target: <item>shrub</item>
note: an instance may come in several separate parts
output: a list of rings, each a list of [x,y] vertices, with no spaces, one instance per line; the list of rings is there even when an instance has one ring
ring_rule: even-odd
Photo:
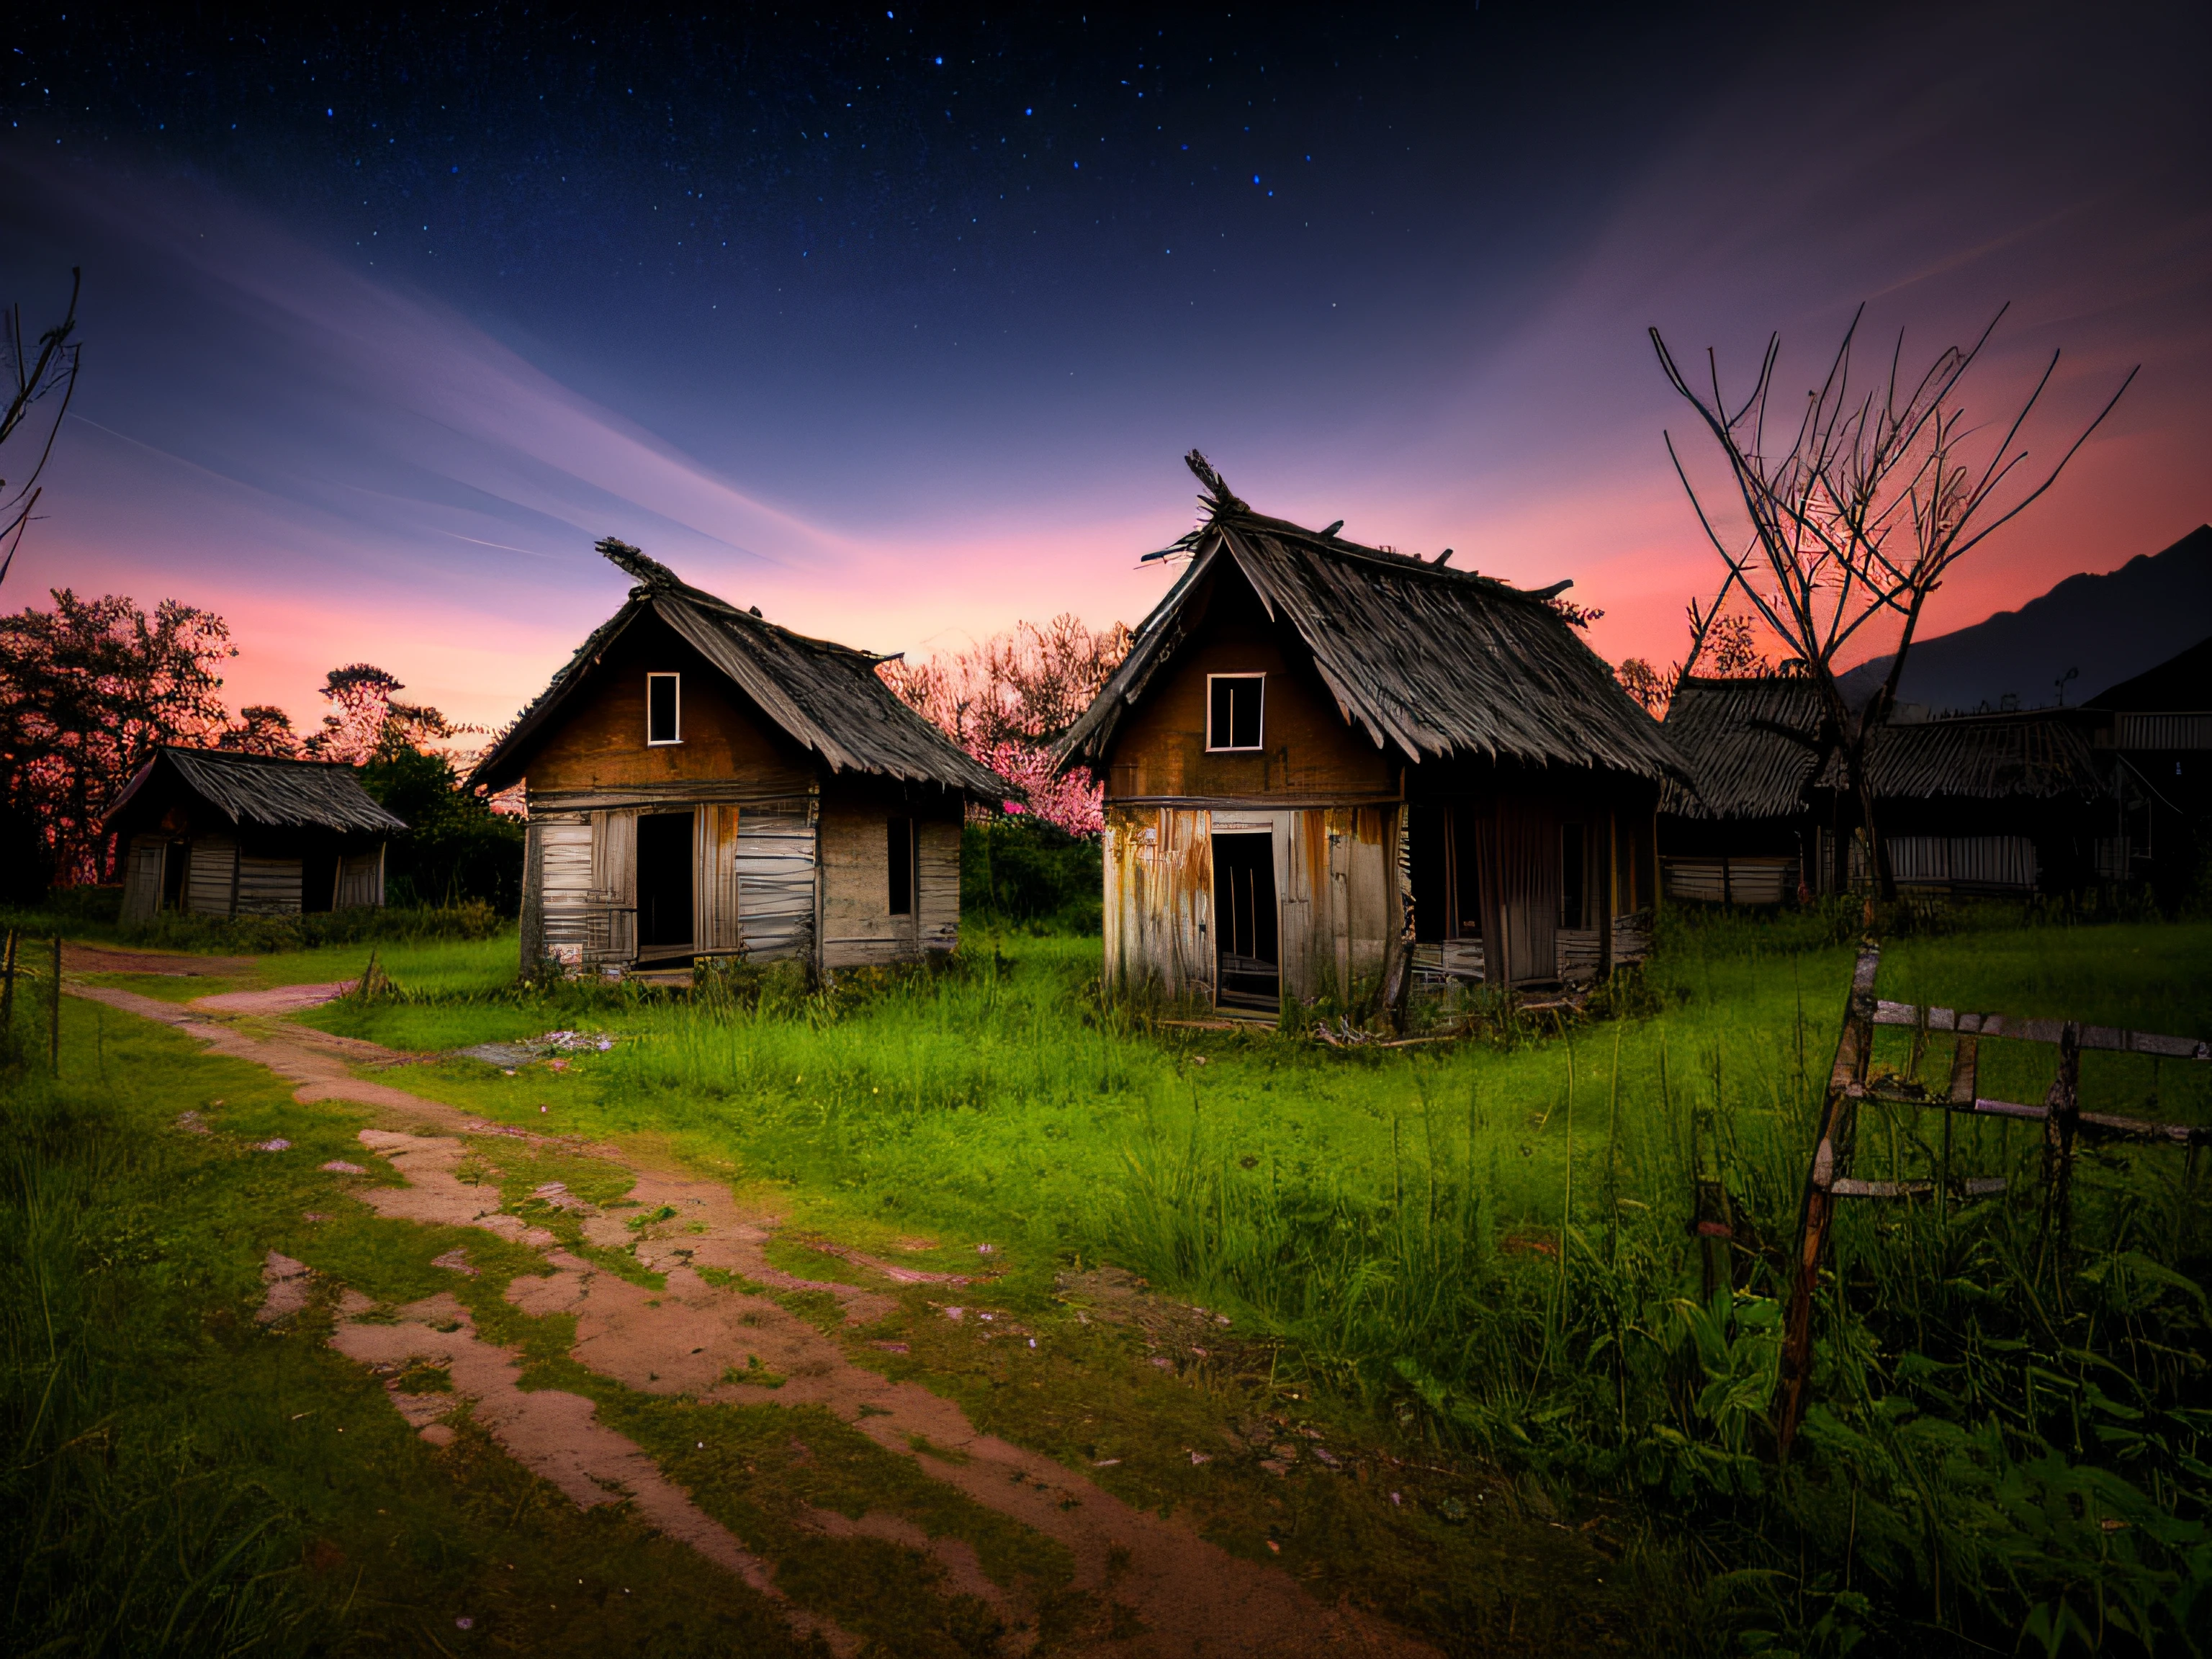
[[[1069,835],[1033,816],[1019,816],[969,825],[963,834],[961,860],[963,916],[981,922],[1028,922],[1068,933],[1097,933],[1101,925],[1103,898],[1103,850],[1097,840]]]

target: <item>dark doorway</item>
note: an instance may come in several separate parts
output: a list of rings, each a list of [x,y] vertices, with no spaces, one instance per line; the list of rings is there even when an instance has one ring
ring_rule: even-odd
[[[333,908],[338,864],[336,848],[326,845],[319,848],[311,846],[302,850],[301,910],[305,913],[328,912]]]
[[[636,890],[638,938],[641,956],[659,951],[688,950],[693,939],[694,813],[641,815],[638,821],[636,848]]]
[[[180,910],[184,908],[190,853],[189,844],[183,842],[173,842],[167,844],[164,855],[161,908],[167,910]]]
[[[1279,1007],[1279,918],[1273,864],[1272,835],[1263,833],[1216,835],[1212,839],[1217,944],[1218,1000],[1221,1005],[1275,1011]]]

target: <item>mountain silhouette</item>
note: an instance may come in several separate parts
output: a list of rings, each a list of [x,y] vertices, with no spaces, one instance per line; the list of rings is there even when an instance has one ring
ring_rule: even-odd
[[[1898,691],[1899,703],[1924,705],[1930,713],[2002,708],[2008,696],[2021,708],[2080,703],[2173,657],[2212,634],[2212,526],[2202,526],[2158,554],[2136,556],[2110,574],[2071,575],[2015,611],[2000,612],[1975,625],[1913,642]],[[1838,687],[1853,707],[1872,695],[1888,670],[1892,658],[1885,654],[1838,676]],[[2075,670],[2060,695],[2057,682]]]

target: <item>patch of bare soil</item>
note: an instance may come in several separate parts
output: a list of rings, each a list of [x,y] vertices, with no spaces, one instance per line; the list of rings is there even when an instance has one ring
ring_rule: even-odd
[[[507,1351],[477,1337],[468,1310],[454,1297],[442,1293],[407,1306],[395,1322],[341,1322],[331,1338],[331,1346],[374,1370],[425,1365],[444,1370],[450,1389],[415,1393],[396,1387],[388,1389],[398,1410],[433,1442],[451,1437],[444,1419],[465,1406],[472,1421],[530,1471],[553,1484],[580,1507],[626,1501],[654,1528],[781,1604],[795,1631],[821,1634],[838,1653],[853,1653],[859,1644],[847,1632],[788,1604],[769,1567],[699,1508],[633,1442],[598,1423],[592,1401],[570,1392],[519,1388],[520,1364]]]
[[[65,940],[63,948],[63,971],[69,974],[141,974],[169,976],[231,977],[252,971],[256,959],[249,956],[222,957],[168,953]],[[24,949],[35,951],[35,941],[26,941]]]
[[[591,1245],[625,1250],[665,1279],[657,1292],[595,1267],[499,1206],[497,1188],[460,1179],[464,1158],[495,1160],[502,1140],[584,1152],[583,1146],[473,1121],[454,1109],[347,1071],[371,1044],[334,1046],[297,1027],[246,1029],[121,991],[83,987],[76,994],[189,1030],[217,1051],[258,1062],[296,1084],[299,1099],[342,1099],[374,1108],[391,1127],[361,1131],[363,1147],[390,1162],[408,1185],[362,1188],[358,1196],[393,1218],[476,1227],[541,1252],[548,1273],[515,1278],[507,1297],[526,1313],[573,1315],[577,1361],[635,1390],[749,1404],[821,1405],[940,1482],[1067,1547],[1076,1564],[1076,1584],[1115,1607],[1116,1632],[1060,1650],[1168,1656],[1415,1654],[1431,1650],[1353,1608],[1322,1607],[1280,1570],[1234,1556],[1172,1522],[1133,1507],[1050,1458],[979,1431],[954,1401],[851,1364],[839,1343],[776,1302],[768,1291],[822,1291],[840,1298],[848,1325],[866,1325],[896,1309],[891,1297],[864,1288],[802,1279],[773,1267],[764,1255],[777,1219],[743,1208],[722,1184],[645,1165],[615,1148],[587,1149],[635,1175],[624,1218],[572,1203]],[[477,1335],[459,1302],[441,1295],[403,1311],[399,1324],[342,1323],[333,1342],[367,1365],[424,1360],[444,1367],[475,1416],[514,1455],[583,1504],[627,1497],[650,1522],[750,1582],[773,1586],[766,1567],[696,1508],[632,1442],[597,1423],[589,1401],[554,1390],[519,1391],[517,1361]],[[1084,1288],[1185,1357],[1220,1328],[1212,1316],[1137,1295],[1139,1285],[1097,1278]],[[952,1585],[1003,1605],[1003,1593],[976,1589],[981,1570],[924,1540],[947,1568]],[[820,1522],[888,1537],[910,1523],[873,1515]]]
[[[266,989],[219,994],[195,999],[191,1006],[209,1012],[280,1017],[328,1003],[354,989],[355,981],[343,981],[319,984],[289,985]]]

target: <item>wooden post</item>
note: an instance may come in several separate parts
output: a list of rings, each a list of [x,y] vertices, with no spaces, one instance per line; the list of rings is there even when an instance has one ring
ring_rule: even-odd
[[[1942,1164],[1937,1200],[1939,1207],[1948,1204],[1950,1184],[1954,1126],[1958,1111],[1971,1111],[1976,1097],[1978,1075],[1978,1036],[1962,1034],[1955,1039],[1948,1097],[1952,1109],[1943,1113]],[[1926,1015],[1921,1016],[1924,1026]]]
[[[60,1040],[62,951],[62,937],[57,933],[52,939],[52,980],[51,997],[50,1038],[50,1066],[58,1076]]]
[[[2058,1070],[2047,1097],[2045,1158],[2045,1219],[2046,1237],[2055,1234],[2059,1248],[2064,1248],[2070,1224],[2070,1187],[2079,1115],[2078,1095],[2080,1028],[2074,1021],[2065,1022],[2060,1036]]]
[[[1604,839],[1601,878],[1598,884],[1599,980],[1609,985],[1617,965],[1614,951],[1613,918],[1617,911],[1617,874],[1619,860],[1617,813],[1609,807],[1601,823]]]
[[[0,961],[0,1063],[10,1060],[14,1053],[13,1011],[17,969],[19,930],[12,927],[7,931],[4,950],[4,961]]]
[[[1812,1314],[1835,1206],[1834,1182],[1848,1174],[1851,1160],[1857,1092],[1863,1088],[1872,1048],[1875,984],[1879,964],[1880,945],[1869,941],[1858,958],[1824,1105],[1814,1160],[1805,1188],[1798,1243],[1792,1271],[1781,1362],[1782,1407],[1778,1425],[1778,1455],[1785,1462],[1805,1407],[1813,1358]]]

